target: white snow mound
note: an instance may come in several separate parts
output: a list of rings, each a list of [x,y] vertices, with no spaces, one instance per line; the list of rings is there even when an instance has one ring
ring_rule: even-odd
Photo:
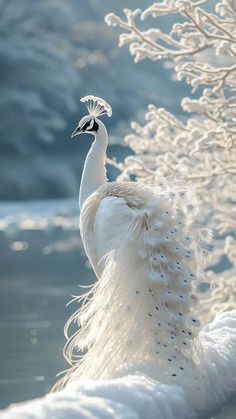
[[[199,415],[214,412],[220,404],[236,393],[236,310],[218,315],[213,322],[203,328],[201,336],[205,357],[205,362],[209,383],[209,389],[202,403],[201,411],[195,411],[181,386],[164,385],[140,373],[109,380],[85,381],[76,381],[70,384],[62,391],[55,393],[49,394],[42,398],[13,405],[0,412],[0,419],[83,419],[94,418],[109,419],[113,418],[126,419],[189,419],[199,417]]]

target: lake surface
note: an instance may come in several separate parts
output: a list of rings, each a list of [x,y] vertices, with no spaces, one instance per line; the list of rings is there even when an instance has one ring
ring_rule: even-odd
[[[25,204],[3,204],[0,209],[1,245],[0,252],[1,256],[0,299],[0,334],[1,338],[0,355],[1,370],[0,385],[0,407],[3,408],[11,403],[41,396],[48,392],[56,380],[56,374],[67,367],[66,363],[63,358],[62,351],[65,341],[63,334],[63,328],[66,320],[76,308],[76,304],[65,307],[73,295],[77,295],[84,290],[79,289],[79,284],[87,284],[93,280],[93,272],[85,267],[86,260],[80,249],[81,244],[78,228],[78,213],[75,201],[74,208],[71,201],[56,201],[54,202]]]

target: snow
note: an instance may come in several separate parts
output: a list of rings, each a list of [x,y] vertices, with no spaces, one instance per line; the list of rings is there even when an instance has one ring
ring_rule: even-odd
[[[205,358],[205,365],[208,381],[208,390],[199,410],[195,411],[180,385],[176,386],[164,385],[144,375],[140,372],[111,380],[83,381],[76,381],[70,384],[62,391],[47,395],[43,398],[13,405],[0,413],[0,419],[74,419],[97,418],[107,419],[111,418],[128,419],[189,419],[212,413],[225,401],[235,393],[236,389],[236,310],[218,315],[209,325],[202,328],[201,337]]]
[[[36,418],[44,419],[52,417],[56,419],[77,418],[81,419],[97,417],[106,419],[111,418],[116,418],[133,419],[140,418],[173,419],[178,417],[187,418],[194,417],[193,412],[185,401],[183,390],[179,387],[162,385],[154,381],[147,377],[139,375],[130,375],[122,378],[104,381],[76,381],[61,392],[50,394],[41,399],[12,406],[0,415],[1,419],[27,419]]]

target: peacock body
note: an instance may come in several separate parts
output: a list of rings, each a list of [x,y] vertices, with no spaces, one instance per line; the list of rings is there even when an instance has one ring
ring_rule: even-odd
[[[206,229],[201,229],[194,224],[196,209],[193,195],[185,184],[177,178],[170,183],[164,181],[164,186],[154,185],[143,186],[135,182],[104,182],[81,203],[80,231],[86,253],[98,280],[91,290],[82,297],[83,305],[67,322],[66,331],[72,322],[76,322],[79,330],[66,342],[65,355],[72,367],[58,384],[59,388],[69,381],[78,378],[91,379],[110,378],[133,372],[145,373],[164,384],[180,383],[195,399],[198,393],[200,399],[205,385],[205,375],[202,366],[202,349],[198,336],[200,324],[195,314],[198,300],[198,286],[203,279],[202,264],[207,253],[205,245],[211,238],[211,233]],[[81,358],[81,352],[86,352]]]

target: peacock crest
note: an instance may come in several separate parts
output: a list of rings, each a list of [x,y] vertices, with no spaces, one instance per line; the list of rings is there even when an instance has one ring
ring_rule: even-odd
[[[96,117],[101,116],[107,114],[110,118],[112,114],[112,109],[110,105],[104,100],[98,97],[96,97],[92,95],[88,95],[80,99],[80,101],[85,103],[87,108],[90,115]]]

